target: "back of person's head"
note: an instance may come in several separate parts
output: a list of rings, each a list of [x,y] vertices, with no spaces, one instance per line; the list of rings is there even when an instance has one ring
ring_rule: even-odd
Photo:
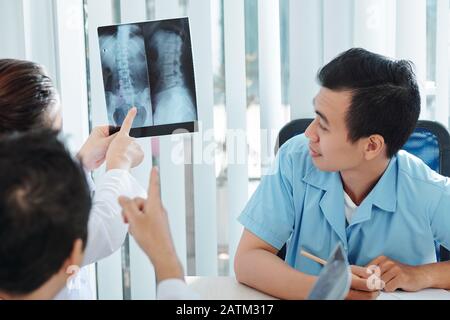
[[[0,59],[0,136],[16,131],[24,132],[32,129],[51,128],[53,124],[54,109],[59,107],[59,97],[51,80],[47,75],[43,67],[33,62],[10,59]]]
[[[349,140],[355,142],[360,139],[375,134],[379,134],[384,138],[387,149],[387,155],[390,159],[402,148],[415,128],[420,114],[420,94],[413,68],[413,64],[409,61],[401,60],[396,61],[380,55],[359,48],[355,48],[342,53],[319,71],[318,80],[321,86],[334,91],[352,91],[352,101],[346,116],[346,125],[349,132]]]
[[[80,240],[86,244],[88,219],[91,206],[90,192],[81,166],[74,160],[61,142],[57,138],[56,133],[48,130],[23,134],[19,133],[3,137],[0,142],[0,292],[17,296],[27,295],[39,288],[62,269],[64,264],[71,255],[75,242]]]

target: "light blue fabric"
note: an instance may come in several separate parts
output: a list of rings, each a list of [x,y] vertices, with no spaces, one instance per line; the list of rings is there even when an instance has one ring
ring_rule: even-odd
[[[438,137],[432,132],[427,129],[423,128],[417,128],[410,137],[407,142],[402,149],[418,157],[419,158],[432,169],[440,174],[441,167],[440,160],[440,149]],[[440,245],[437,241],[435,244],[436,248],[436,255],[438,260],[440,260]]]
[[[450,249],[450,180],[434,172],[418,158],[404,151],[400,151],[391,161],[386,171],[374,188],[358,208],[350,225],[346,226],[344,210],[344,196],[342,183],[339,172],[322,172],[315,167],[309,154],[308,139],[302,134],[291,139],[280,148],[271,175],[265,176],[241,215],[239,220],[245,228],[278,250],[288,241],[286,260],[292,267],[312,275],[318,275],[321,269],[321,265],[299,254],[302,248],[312,254],[326,260],[339,241],[342,243],[350,264],[364,266],[381,254],[403,263],[411,265],[417,265],[436,262],[435,240]]]

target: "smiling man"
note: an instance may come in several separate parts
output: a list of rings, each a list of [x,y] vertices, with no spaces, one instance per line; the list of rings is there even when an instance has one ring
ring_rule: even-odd
[[[395,61],[362,49],[351,49],[336,58],[320,70],[318,77],[321,88],[314,100],[316,117],[304,134],[293,138],[281,147],[274,165],[273,175],[265,176],[239,219],[245,228],[235,259],[235,270],[238,281],[280,298],[301,299],[306,297],[321,269],[320,264],[300,255],[301,249],[326,260],[336,244],[342,242],[354,274],[348,299],[372,299],[378,297],[379,289],[368,285],[366,266],[378,266],[387,291],[399,289],[414,291],[429,287],[450,288],[450,266],[449,262],[437,263],[435,241],[450,249],[450,180],[432,171],[419,158],[400,150],[415,128],[420,112],[420,94],[411,63],[404,61]],[[286,263],[275,256],[286,242],[287,246]]]

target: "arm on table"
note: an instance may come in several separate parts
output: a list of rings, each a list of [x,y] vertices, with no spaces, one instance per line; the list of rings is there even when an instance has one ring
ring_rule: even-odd
[[[265,242],[247,230],[244,230],[235,258],[235,272],[237,280],[241,283],[249,286],[272,296],[282,299],[306,299],[313,286],[318,277],[308,275],[297,270],[291,267],[282,260],[276,256],[278,250]],[[367,279],[369,275],[364,267],[351,266],[353,275],[351,289],[346,299],[359,300],[376,299],[379,294],[379,288],[370,289],[367,285]]]
[[[276,256],[278,250],[265,242],[247,230],[244,230],[236,255],[234,264],[236,277],[238,281],[244,284],[275,297],[282,299],[305,299],[312,288],[317,278],[300,272],[289,266],[282,260]]]
[[[369,265],[374,265],[380,267],[381,279],[385,284],[384,290],[387,292],[392,292],[401,289],[405,291],[414,292],[427,288],[450,289],[450,262],[445,262],[435,263],[417,266],[412,266],[401,263],[384,256],[380,256],[372,261]]]

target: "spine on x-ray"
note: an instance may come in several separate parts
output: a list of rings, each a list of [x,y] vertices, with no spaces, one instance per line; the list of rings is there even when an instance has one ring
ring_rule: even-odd
[[[128,27],[118,27],[118,35],[116,61],[119,78],[119,90],[120,94],[126,102],[130,103],[129,107],[135,106],[134,93],[131,80],[129,64],[128,47],[129,37],[130,33]]]

